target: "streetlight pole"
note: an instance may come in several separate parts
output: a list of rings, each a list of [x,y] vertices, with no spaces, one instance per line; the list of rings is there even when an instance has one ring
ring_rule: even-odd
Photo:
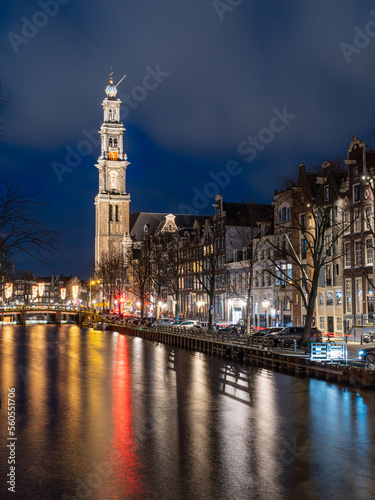
[[[264,308],[265,314],[265,328],[267,328],[267,311],[270,304],[270,302],[266,297],[262,302],[262,307]]]
[[[198,301],[197,303],[198,309],[199,321],[201,321],[201,308],[204,304],[204,302],[202,301]]]

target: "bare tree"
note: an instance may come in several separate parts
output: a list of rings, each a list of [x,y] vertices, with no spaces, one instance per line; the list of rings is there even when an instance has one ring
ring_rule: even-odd
[[[151,276],[152,272],[151,257],[151,239],[149,235],[146,235],[140,248],[130,248],[126,258],[129,268],[129,287],[134,296],[139,298],[141,305],[141,316],[144,316],[144,312],[145,304],[150,298],[152,287],[152,281]]]
[[[175,308],[174,313],[175,321],[178,321],[179,317],[180,286],[180,279],[182,262],[181,251],[181,236],[177,233],[171,233],[164,236],[164,255],[165,259],[164,266],[164,274],[163,281],[165,286],[168,287],[168,291],[175,301]]]
[[[234,228],[234,232],[228,234],[228,240],[235,252],[233,262],[227,265],[228,271],[238,278],[233,282],[229,279],[228,288],[229,294],[238,296],[242,298],[244,293],[239,294],[236,281],[241,281],[241,290],[246,290],[246,331],[249,335],[251,326],[251,299],[255,277],[255,270],[259,265],[260,254],[264,251],[265,245],[264,236],[272,224],[273,212],[272,206],[250,203],[244,207],[238,222],[240,225]]]
[[[3,177],[0,181],[0,264],[3,269],[11,261],[12,257],[18,254],[25,254],[40,261],[45,262],[46,255],[57,251],[57,246],[59,241],[59,237],[57,233],[47,228],[42,221],[38,212],[42,205],[36,201],[34,193],[28,189],[21,186],[20,182],[14,179]]]
[[[215,294],[217,279],[217,272],[219,265],[219,260],[220,252],[216,246],[216,239],[212,225],[207,221],[205,225],[201,230],[196,229],[195,240],[195,245],[199,253],[199,258],[190,264],[190,271],[200,285],[201,289],[206,293],[209,303],[208,313],[209,325],[208,324],[210,330],[212,329],[213,317],[212,311],[215,303]]]
[[[152,289],[152,297],[150,293],[150,302],[153,298],[153,303],[156,308],[156,318],[159,319],[160,313],[160,308],[159,303],[162,292],[163,287],[165,284],[165,268],[166,264],[165,259],[165,251],[163,247],[164,241],[158,234],[151,239],[150,244],[150,257],[151,261],[150,268],[150,282]]]
[[[285,221],[283,216],[274,222],[279,231],[274,240],[268,239],[271,248],[266,269],[275,279],[275,284],[289,284],[297,290],[306,311],[306,318],[302,342],[309,341],[320,277],[322,272],[332,269],[332,264],[342,257],[341,238],[351,222],[343,223],[343,211],[338,203],[340,188],[346,171],[328,165],[318,173],[308,173],[302,172],[297,183],[292,188],[286,190],[289,194],[291,202],[291,214]]]
[[[111,251],[102,253],[96,268],[96,278],[101,281],[104,298],[110,303],[110,310],[112,310],[112,306],[114,301],[122,296],[128,290],[129,266],[127,259],[122,249],[112,249]]]

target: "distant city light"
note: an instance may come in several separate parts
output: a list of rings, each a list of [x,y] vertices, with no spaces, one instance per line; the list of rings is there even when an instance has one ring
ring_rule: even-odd
[[[10,298],[11,298],[13,291],[13,283],[6,283],[5,286],[5,297],[9,299]]]
[[[43,282],[39,283],[38,286],[39,296],[42,297],[44,293],[45,283]]]

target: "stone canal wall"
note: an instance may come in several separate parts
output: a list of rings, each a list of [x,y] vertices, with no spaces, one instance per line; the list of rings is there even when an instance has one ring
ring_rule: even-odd
[[[119,325],[108,325],[108,329],[119,333],[138,337],[148,340],[187,349],[203,352],[210,354],[235,358],[248,363],[253,363],[274,369],[286,371],[287,373],[319,378],[331,381],[362,387],[375,388],[375,371],[362,367],[344,365],[339,363],[311,361],[300,353],[272,350],[270,345],[261,342],[250,345],[248,341],[238,340],[230,340],[230,336],[219,338],[219,335],[209,336],[202,336],[188,332],[182,333],[170,330],[163,331]]]

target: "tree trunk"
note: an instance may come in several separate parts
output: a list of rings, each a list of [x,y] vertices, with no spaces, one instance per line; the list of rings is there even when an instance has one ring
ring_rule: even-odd
[[[178,322],[179,316],[179,295],[178,291],[175,295],[176,302],[175,307],[175,321]]]
[[[212,330],[213,316],[212,312],[214,304],[214,292],[209,294],[209,313],[208,317],[209,321],[208,329],[211,330]]]
[[[251,290],[249,289],[246,306],[246,332],[249,336],[251,329],[251,312],[250,308],[251,304]]]
[[[310,336],[312,323],[314,312],[314,308],[317,295],[318,285],[319,274],[315,269],[315,273],[313,277],[312,285],[310,293],[308,306],[306,310],[306,320],[304,328],[303,337],[302,335],[301,343],[307,342],[310,340]]]
[[[159,319],[160,317],[160,309],[159,302],[157,299],[156,306],[156,319]]]
[[[140,316],[143,317],[144,317],[144,304],[145,300],[143,296],[142,295],[141,301],[141,305]]]

